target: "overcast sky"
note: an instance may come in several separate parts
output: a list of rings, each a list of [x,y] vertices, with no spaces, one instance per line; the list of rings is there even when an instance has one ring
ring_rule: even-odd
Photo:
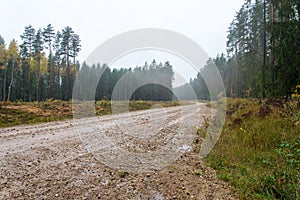
[[[66,26],[71,26],[75,32],[79,35],[82,41],[82,49],[79,55],[79,61],[84,61],[93,50],[103,42],[110,38],[123,32],[141,28],[162,28],[171,30],[183,34],[196,42],[212,57],[216,56],[218,53],[225,52],[226,45],[227,28],[244,1],[240,0],[189,0],[185,1],[181,0],[93,0],[75,0],[71,1],[57,0],[6,0],[1,2],[0,21],[0,34],[5,40],[7,44],[14,38],[21,44],[19,35],[23,33],[24,27],[30,24],[35,28],[45,28],[50,22],[56,30],[60,30]],[[133,67],[137,65],[142,65],[144,61],[158,55],[151,56],[153,52],[148,52],[141,57],[142,54],[136,55],[137,59],[125,59],[117,61],[117,65],[132,65]],[[156,60],[164,62],[163,55]],[[173,66],[177,65],[181,64],[174,61]]]

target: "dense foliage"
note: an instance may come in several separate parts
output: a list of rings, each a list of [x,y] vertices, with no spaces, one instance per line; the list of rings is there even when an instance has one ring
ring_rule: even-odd
[[[203,82],[201,75],[210,68],[211,63],[216,64],[222,76],[226,90],[226,95],[232,97],[288,97],[293,93],[295,86],[300,84],[300,0],[247,0],[236,14],[229,27],[227,39],[227,56],[222,54],[211,60],[204,67],[197,77],[190,81],[190,83],[194,89],[198,97],[202,99],[209,99],[207,92],[206,86]]]
[[[0,48],[0,82],[0,100],[5,101],[9,100],[12,101],[18,100],[27,101],[37,101],[44,100],[47,98],[53,98],[67,100],[71,98],[71,90],[74,79],[79,69],[79,65],[76,59],[81,46],[79,36],[75,34],[71,27],[66,27],[61,31],[54,32],[54,29],[50,23],[46,28],[37,30],[30,25],[25,27],[23,34],[20,35],[22,43],[18,46],[16,40],[12,40],[9,44],[7,49],[3,38],[1,39]]]
[[[78,84],[78,88],[80,90],[75,97],[80,100],[92,100],[94,99],[99,100],[103,99],[112,100],[143,100],[166,101],[170,101],[173,97],[172,86],[173,72],[172,67],[169,62],[157,64],[154,59],[149,66],[146,61],[144,66],[131,69],[119,68],[121,69],[110,69],[106,64],[100,65],[100,64],[89,66],[84,62],[78,75],[78,78],[75,84]]]
[[[18,45],[16,40],[11,41],[7,48],[3,38],[0,35],[0,101],[14,101],[18,100],[27,101],[42,101],[47,99],[70,100],[72,97],[74,83],[77,77],[76,88],[80,90],[80,99],[85,100],[90,100],[111,99],[112,93],[115,86],[119,79],[126,74],[127,79],[123,84],[124,90],[116,99],[130,99],[157,100],[171,100],[173,95],[172,92],[172,84],[173,72],[172,67],[169,62],[157,64],[155,60],[149,65],[146,62],[144,66],[133,69],[115,69],[111,70],[106,64],[89,66],[84,63],[81,65],[76,59],[81,48],[79,35],[75,34],[72,28],[68,26],[62,30],[55,33],[51,23],[46,28],[36,30],[30,25],[25,27],[24,32],[21,36],[22,44]],[[138,84],[140,84],[136,91],[129,97],[123,93]],[[141,81],[149,82],[145,85],[140,85]],[[91,90],[95,84],[94,91]]]

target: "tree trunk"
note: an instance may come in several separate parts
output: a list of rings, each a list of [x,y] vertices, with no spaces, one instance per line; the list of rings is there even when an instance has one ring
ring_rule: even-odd
[[[263,84],[262,93],[262,97],[265,98],[266,96],[266,90],[265,92],[266,88],[266,41],[267,43],[266,38],[266,0],[264,0],[263,3],[263,26],[264,24],[263,32],[264,30],[263,35],[263,59],[262,76],[262,83],[263,81],[262,86]]]
[[[52,52],[51,45],[49,45],[49,48],[50,52],[49,56],[50,62],[49,60],[50,75],[50,98],[53,98],[53,73],[52,58]]]
[[[14,60],[12,63],[12,74],[11,81],[9,86],[8,97],[7,101],[10,101],[11,91],[12,86],[14,79]]]
[[[70,98],[70,68],[69,57],[67,53],[67,62],[66,60],[67,64],[67,90],[66,95],[67,93],[66,98],[67,102]]]
[[[5,103],[6,97],[5,95],[6,91],[6,68],[4,68],[4,78],[3,91],[3,100]]]
[[[74,72],[72,83],[72,90],[73,90],[76,78],[76,65],[75,61],[76,63],[76,58],[74,54],[73,60],[74,64],[73,69],[73,74]]]
[[[36,99],[38,101],[40,101],[40,58],[38,58],[38,73],[37,84]]]
[[[230,86],[231,90],[230,94],[231,92],[231,97],[234,98],[234,83],[235,81],[234,76],[235,78],[234,74],[234,70],[233,69],[235,68],[231,67],[231,88]],[[232,55],[232,61],[234,62],[233,57]],[[233,65],[234,63],[232,63],[232,67]]]
[[[28,71],[28,99],[30,103],[31,101],[31,78],[30,69],[31,61],[31,57],[29,58]]]
[[[60,90],[59,92],[60,86],[60,59],[58,60],[57,71],[57,80],[56,95],[57,95],[56,98],[58,99],[61,97],[59,96]]]
[[[70,52],[69,47],[69,43],[67,46],[66,56],[67,72],[67,85],[66,90],[67,88],[66,95],[66,100],[68,101],[70,98],[70,69],[69,54],[69,50]]]
[[[271,77],[272,85],[274,85],[275,81],[275,70],[274,66],[275,62],[275,51],[274,53],[275,47],[275,43],[274,36],[275,35],[271,34],[271,40],[270,38],[271,42]],[[274,25],[275,16],[274,15],[274,5],[271,0],[270,5],[270,17],[271,25]],[[271,94],[274,95],[274,94],[275,93]]]
[[[73,70],[74,72],[74,81],[75,83],[76,73],[76,58],[74,54],[73,62],[74,66]]]
[[[235,95],[237,98],[238,94],[238,79],[239,67],[238,56],[238,52],[237,43],[235,46],[236,62],[235,65],[236,63],[235,78]]]

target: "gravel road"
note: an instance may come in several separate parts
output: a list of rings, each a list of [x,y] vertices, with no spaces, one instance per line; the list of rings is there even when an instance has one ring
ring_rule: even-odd
[[[28,126],[22,126],[0,129],[0,199],[154,199],[158,200],[167,199],[234,199],[228,185],[217,179],[214,171],[204,165],[198,154],[193,151],[193,142],[195,138],[195,127],[203,124],[203,117],[210,117],[213,112],[202,103],[168,108],[159,108],[104,116],[79,119]]]

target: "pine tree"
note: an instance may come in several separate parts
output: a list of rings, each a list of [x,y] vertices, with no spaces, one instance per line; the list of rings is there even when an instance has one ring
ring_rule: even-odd
[[[67,26],[62,31],[62,42],[61,40],[62,55],[64,55],[66,64],[66,82],[65,95],[66,93],[65,99],[68,100],[70,99],[71,95],[71,88],[70,69],[70,62],[69,58],[71,55],[71,50],[72,36],[74,32],[71,27]]]
[[[55,86],[56,84],[55,90],[56,98],[59,99],[61,98],[60,92],[61,80],[61,57],[62,53],[61,44],[62,36],[60,32],[58,31],[57,30],[54,41],[53,48],[55,52],[54,56],[54,60],[56,71],[56,78],[54,79],[55,81]]]
[[[53,90],[54,86],[53,73],[53,61],[52,44],[55,36],[54,29],[51,24],[48,24],[46,28],[45,27],[42,34],[43,34],[44,43],[48,45],[45,46],[45,48],[49,50],[49,58],[48,60],[50,80],[50,98],[54,98]]]
[[[27,78],[28,78],[27,84],[28,100],[31,101],[31,66],[33,57],[34,49],[35,31],[35,29],[30,25],[25,27],[24,33],[20,36],[23,41],[23,42],[20,46],[21,50],[21,54],[23,58],[24,65],[22,65],[27,67],[28,74]]]
[[[71,38],[71,46],[70,57],[74,58],[73,59],[73,68],[74,78],[76,78],[76,58],[81,49],[81,43],[80,45],[81,39],[80,41],[79,35],[75,34],[73,34]]]
[[[40,95],[41,91],[40,84],[40,78],[41,74],[40,73],[41,61],[43,48],[43,44],[44,42],[42,38],[42,33],[41,29],[39,29],[36,34],[34,42],[34,56],[37,62],[38,67],[37,72],[37,76],[36,93],[36,100],[39,101],[40,101]]]

